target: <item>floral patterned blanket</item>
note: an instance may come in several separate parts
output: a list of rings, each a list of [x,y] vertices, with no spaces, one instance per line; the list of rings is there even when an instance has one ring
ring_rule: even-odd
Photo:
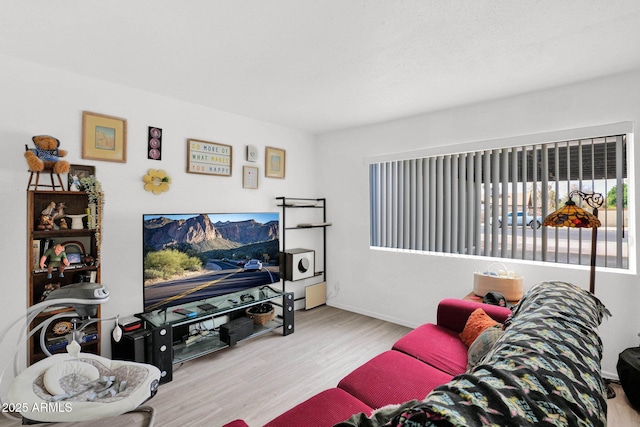
[[[455,377],[452,381],[436,388],[421,402],[413,402],[370,418],[355,416],[340,426],[454,426],[458,427],[485,426],[606,426],[606,389],[600,373],[602,345],[596,329],[608,311],[597,298],[577,286],[562,282],[543,282],[532,288],[515,308],[505,332],[492,349],[471,371]]]

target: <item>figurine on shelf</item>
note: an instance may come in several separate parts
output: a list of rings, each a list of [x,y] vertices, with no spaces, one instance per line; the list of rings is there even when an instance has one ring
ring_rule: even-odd
[[[65,218],[61,218],[60,221],[60,228],[61,230],[65,230],[68,229],[68,225]]]
[[[52,213],[51,216],[54,221],[63,217],[66,216],[65,210],[66,206],[65,203],[61,202],[56,204],[55,209]]]
[[[83,261],[86,266],[94,266],[95,264],[95,258],[90,254],[86,254],[84,257]]]
[[[58,243],[52,248],[47,249],[43,255],[40,260],[40,266],[43,270],[45,268],[45,264],[48,258],[49,260],[47,268],[48,273],[47,276],[48,279],[52,278],[52,272],[54,267],[58,268],[59,277],[64,277],[64,271],[66,267],[70,264],[67,258],[64,245]]]
[[[55,221],[60,219],[66,216],[65,210],[66,206],[64,202],[58,203],[53,201],[45,208],[41,212],[40,222],[37,227],[38,230],[50,230],[57,227]],[[60,228],[66,229],[61,226]]]
[[[69,191],[81,191],[82,187],[77,173],[75,174],[70,174],[69,179],[70,182],[69,187]]]
[[[61,287],[61,283],[49,283],[45,285],[44,290],[44,291],[41,297],[40,302],[44,301],[46,298],[52,291]]]
[[[41,214],[44,215],[51,217],[52,217],[56,207],[56,202],[53,201],[49,203],[49,204],[46,208],[41,211]]]
[[[37,230],[49,230],[53,229],[53,221],[51,217],[47,215],[41,215],[39,222],[37,226]]]

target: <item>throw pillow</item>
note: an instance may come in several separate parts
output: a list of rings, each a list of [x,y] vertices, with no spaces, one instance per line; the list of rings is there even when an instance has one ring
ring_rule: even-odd
[[[100,376],[98,369],[94,366],[88,363],[71,360],[55,363],[47,369],[44,375],[43,381],[46,389],[53,396],[64,394],[67,393],[61,384],[62,379],[70,375],[76,375],[87,378],[88,381],[96,381]]]
[[[497,324],[484,330],[471,345],[468,350],[468,358],[467,371],[469,371],[480,362],[480,361],[494,345],[504,332],[501,325]]]
[[[478,308],[472,312],[467,321],[463,330],[459,335],[462,341],[469,347],[484,330],[499,323],[493,319],[482,309]]]

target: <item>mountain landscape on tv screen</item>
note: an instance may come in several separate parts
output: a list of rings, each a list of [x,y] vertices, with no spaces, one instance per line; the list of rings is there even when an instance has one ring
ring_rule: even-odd
[[[147,312],[188,303],[244,290],[272,284],[279,282],[279,217],[277,213],[239,213],[235,214],[189,214],[143,215],[143,227],[144,257],[143,262],[144,310]]]
[[[267,242],[277,242],[279,237],[278,220],[260,223],[253,219],[238,221],[218,221],[213,223],[208,214],[201,214],[187,219],[173,219],[162,216],[144,220],[144,243],[146,251],[188,247],[199,253],[215,250],[231,250],[249,245]]]

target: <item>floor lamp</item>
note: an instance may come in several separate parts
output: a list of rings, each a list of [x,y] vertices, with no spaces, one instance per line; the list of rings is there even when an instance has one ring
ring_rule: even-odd
[[[601,226],[601,223],[597,217],[599,208],[603,205],[604,199],[602,193],[586,193],[575,190],[569,193],[565,206],[557,210],[546,217],[543,222],[543,226],[559,227],[592,228],[591,255],[591,264],[589,290],[592,294],[595,294],[595,276],[596,254],[597,228]],[[590,213],[576,205],[572,198],[577,195],[593,209],[593,213]]]
[[[597,228],[601,226],[601,223],[597,217],[599,208],[603,205],[604,199],[602,193],[586,193],[575,190],[569,193],[565,206],[557,210],[546,217],[543,222],[543,226],[560,227],[591,228],[592,231],[589,292],[595,296],[595,276],[596,254]],[[572,199],[576,194],[593,209],[593,213],[589,213],[575,204]],[[607,396],[607,398],[613,398],[617,395],[610,385],[608,380],[604,380]]]

